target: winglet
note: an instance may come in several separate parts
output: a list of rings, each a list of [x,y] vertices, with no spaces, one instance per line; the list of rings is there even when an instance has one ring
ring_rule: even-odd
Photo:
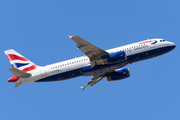
[[[69,35],[68,34],[69,39],[72,39],[73,36]]]
[[[84,88],[85,87],[80,86],[80,87],[82,90],[83,92]]]

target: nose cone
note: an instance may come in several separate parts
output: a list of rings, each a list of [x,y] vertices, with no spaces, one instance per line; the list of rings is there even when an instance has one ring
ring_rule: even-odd
[[[174,49],[176,47],[175,43],[171,42],[168,42],[167,45],[170,51]]]
[[[15,76],[14,76],[10,78],[9,77],[8,82],[15,82],[20,78],[18,78]]]
[[[174,46],[173,50],[176,46],[175,43],[173,43],[173,48]]]

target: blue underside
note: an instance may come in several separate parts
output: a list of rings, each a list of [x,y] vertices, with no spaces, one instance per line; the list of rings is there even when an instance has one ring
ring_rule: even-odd
[[[127,64],[143,60],[158,56],[166,53],[170,51],[175,48],[172,46],[167,46],[169,47],[160,48],[149,51],[136,54],[129,56],[127,56],[127,59],[125,63],[124,62],[122,63],[123,62],[112,64],[104,65],[100,65],[94,68],[93,69],[93,70],[102,69],[107,67],[111,65],[112,66],[116,65],[123,64],[123,66],[127,65]],[[66,72],[54,75],[41,79],[35,82],[46,82],[55,81],[64,80],[80,76],[84,75],[81,73],[80,72],[82,68],[78,68],[80,69],[77,69]]]

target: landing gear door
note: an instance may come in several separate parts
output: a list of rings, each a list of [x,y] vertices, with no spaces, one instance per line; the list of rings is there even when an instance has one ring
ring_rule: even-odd
[[[46,72],[44,68],[42,68],[40,69],[41,77],[42,77],[46,76]]]

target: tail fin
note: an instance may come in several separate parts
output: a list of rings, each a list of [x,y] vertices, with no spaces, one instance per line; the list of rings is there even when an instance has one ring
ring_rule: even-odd
[[[31,71],[35,69],[36,69],[37,65],[36,65],[32,62],[27,59],[23,56],[14,50],[12,49],[4,51],[7,57],[10,62],[10,63],[12,66],[13,67],[25,72]]]

